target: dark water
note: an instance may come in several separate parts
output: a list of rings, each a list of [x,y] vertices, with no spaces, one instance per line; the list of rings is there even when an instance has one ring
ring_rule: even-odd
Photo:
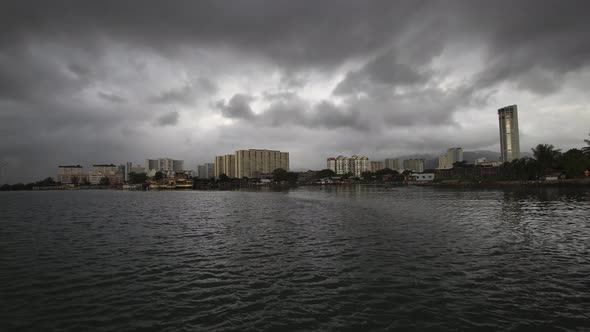
[[[530,191],[468,191],[402,188],[339,187],[320,190],[316,188],[277,192],[130,192],[108,191],[0,193],[0,330],[41,331],[322,330],[582,330],[590,328],[590,190],[545,189]]]

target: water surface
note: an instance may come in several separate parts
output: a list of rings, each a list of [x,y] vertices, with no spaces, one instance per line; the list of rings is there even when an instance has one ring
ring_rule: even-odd
[[[298,330],[520,330],[524,329],[581,330],[590,328],[590,191],[581,189],[485,190],[466,191],[425,188],[356,187],[307,188],[275,192],[208,191],[152,192],[94,191],[0,193],[0,325],[4,331],[65,331]]]

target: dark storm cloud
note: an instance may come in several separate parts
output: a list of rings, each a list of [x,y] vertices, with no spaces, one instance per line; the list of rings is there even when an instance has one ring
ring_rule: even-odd
[[[431,148],[451,142],[442,140],[432,143],[404,138],[390,130],[419,130],[427,125],[435,130],[458,127],[455,118],[459,111],[495,109],[490,103],[495,89],[508,82],[512,89],[548,96],[563,89],[566,75],[588,71],[590,64],[589,1],[388,1],[212,1],[3,1],[0,19],[0,159],[9,159],[14,169],[36,160],[52,166],[69,155],[85,160],[126,155],[122,152],[147,150],[159,142],[145,143],[154,125],[163,126],[157,130],[176,130],[180,118],[190,120],[178,111],[160,114],[162,107],[185,107],[197,121],[203,113],[218,112],[224,117],[251,124],[250,131],[230,131],[252,140],[247,145],[265,144],[269,133],[321,148],[359,152],[366,144],[365,136],[381,145],[396,138],[404,148]],[[456,69],[464,66],[470,77],[455,77],[435,62],[444,54],[476,53],[483,65],[455,64]],[[314,80],[342,78],[339,82],[324,83],[334,95],[308,96]],[[263,95],[255,83],[278,72],[277,89]],[[218,62],[215,67],[193,69],[209,51]],[[234,73],[254,62],[266,71],[253,74]],[[353,129],[346,139],[332,140],[327,135]],[[174,137],[161,145],[168,149]],[[225,141],[203,143],[212,147]],[[320,138],[332,143],[318,144]]]
[[[172,126],[177,124],[179,119],[179,113],[176,111],[171,111],[157,118],[157,124],[161,126]]]
[[[334,91],[335,95],[345,95],[357,92],[363,92],[367,90],[369,85],[376,84],[387,85],[393,87],[397,86],[412,85],[426,82],[430,76],[427,70],[422,70],[407,64],[397,63],[392,51],[385,55],[381,55],[370,61],[360,70],[349,72],[343,81],[338,84]]]

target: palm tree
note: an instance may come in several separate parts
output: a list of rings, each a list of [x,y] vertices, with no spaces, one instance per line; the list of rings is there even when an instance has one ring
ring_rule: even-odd
[[[552,144],[538,144],[535,148],[531,149],[533,153],[535,159],[545,168],[552,168],[555,163],[559,158],[561,154],[561,149],[555,149]]]
[[[590,139],[585,139],[584,141],[588,146],[582,148],[582,150],[586,155],[590,156]],[[590,137],[590,134],[589,135]]]

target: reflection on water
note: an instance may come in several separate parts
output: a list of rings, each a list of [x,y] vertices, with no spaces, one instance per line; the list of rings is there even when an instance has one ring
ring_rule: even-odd
[[[587,327],[590,298],[589,226],[590,198],[589,190],[552,188],[493,190],[457,190],[413,187],[331,186],[278,191],[136,192],[109,191],[0,193],[0,296],[3,306],[0,323],[4,330],[158,330],[330,330],[413,329],[450,330],[562,329],[579,330]]]

